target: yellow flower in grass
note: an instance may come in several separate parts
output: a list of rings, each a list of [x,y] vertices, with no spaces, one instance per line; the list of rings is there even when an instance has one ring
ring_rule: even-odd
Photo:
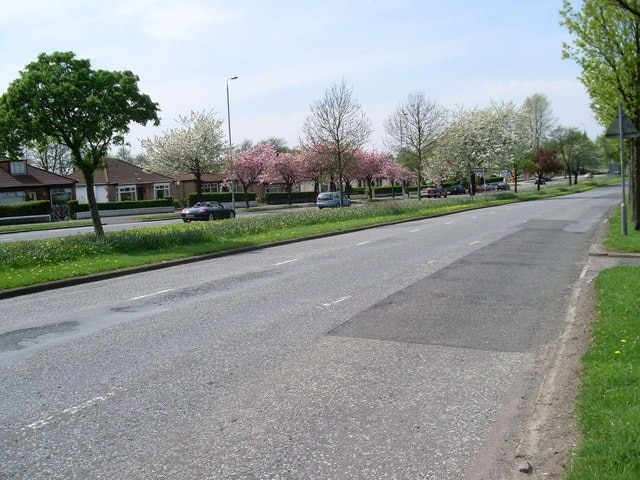
[[[621,351],[617,350],[614,352],[614,355],[621,355]]]

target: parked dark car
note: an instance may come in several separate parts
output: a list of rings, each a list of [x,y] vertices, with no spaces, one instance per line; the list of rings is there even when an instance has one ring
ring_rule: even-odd
[[[504,182],[498,182],[496,185],[496,189],[499,190],[510,190],[510,185],[506,182],[502,181]]]
[[[424,188],[420,190],[420,198],[438,198],[442,197],[447,198],[447,190],[440,186],[430,186]]]
[[[448,195],[462,195],[466,193],[466,187],[460,184],[456,184],[450,186],[446,188],[446,191]]]
[[[213,220],[234,218],[236,215],[234,210],[218,202],[210,201],[208,202],[199,202],[188,208],[183,209],[181,212],[181,217],[184,222],[187,222],[201,220]]]

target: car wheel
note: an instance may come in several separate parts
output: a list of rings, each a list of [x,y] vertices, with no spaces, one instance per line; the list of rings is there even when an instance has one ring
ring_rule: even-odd
[[[230,212],[229,217],[230,218],[235,218],[236,216],[235,212],[231,211],[233,212]]]
[[[213,213],[209,213],[208,218],[209,221],[213,221],[215,218]]]
[[[188,219],[183,219],[184,224],[185,223],[189,223],[191,221]]]

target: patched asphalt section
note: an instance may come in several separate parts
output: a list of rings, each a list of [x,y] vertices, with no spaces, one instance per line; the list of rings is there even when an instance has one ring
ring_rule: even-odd
[[[571,287],[580,273],[580,259],[575,252],[583,251],[589,241],[583,230],[572,228],[574,224],[566,221],[545,220],[525,223],[521,230],[485,247],[387,298],[332,330],[330,335],[411,343],[437,345],[509,352],[525,352],[540,344],[560,327],[554,320],[554,312],[562,311]],[[561,258],[575,258],[574,269],[550,269],[548,265]]]
[[[71,331],[79,326],[79,321],[66,321],[42,326],[22,329],[0,334],[0,352],[5,352],[23,349],[37,344],[44,341],[64,334]]]

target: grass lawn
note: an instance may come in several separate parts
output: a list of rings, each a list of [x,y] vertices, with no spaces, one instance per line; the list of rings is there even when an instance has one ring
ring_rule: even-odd
[[[597,317],[592,329],[592,344],[583,358],[584,371],[577,405],[578,423],[583,437],[580,445],[565,476],[565,480],[640,480],[640,266],[618,266],[601,272],[596,281],[597,307]],[[610,249],[622,252],[640,252],[640,233],[629,223],[626,237],[621,234],[620,211],[619,207],[610,218],[610,231],[605,243]]]

